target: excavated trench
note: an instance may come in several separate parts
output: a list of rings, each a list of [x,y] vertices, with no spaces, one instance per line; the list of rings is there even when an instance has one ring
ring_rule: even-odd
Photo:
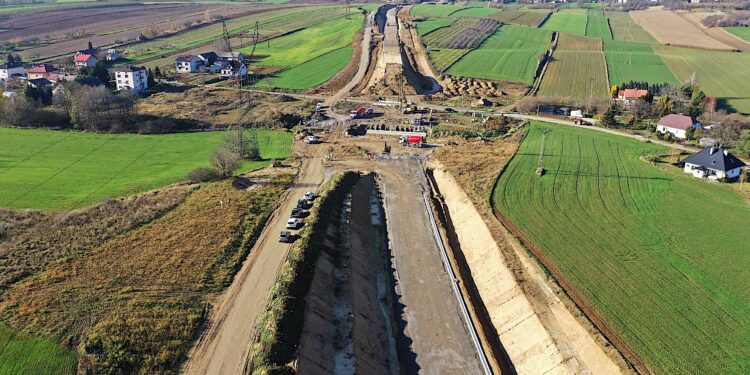
[[[318,260],[307,297],[304,323],[298,353],[297,372],[301,374],[396,374],[413,373],[415,367],[410,349],[404,346],[403,324],[396,319],[400,314],[394,287],[392,256],[388,246],[387,228],[381,194],[373,173],[361,177],[348,195],[338,217],[326,218],[329,222],[326,234],[325,248]]]

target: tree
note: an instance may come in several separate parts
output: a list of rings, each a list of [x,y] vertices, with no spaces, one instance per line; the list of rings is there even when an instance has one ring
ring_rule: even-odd
[[[260,154],[257,146],[250,141],[247,136],[247,132],[245,128],[238,126],[227,131],[224,140],[225,147],[236,154],[241,159],[252,160],[256,160],[260,159]]]
[[[109,72],[104,62],[102,61],[97,61],[91,70],[89,75],[97,78],[100,82],[106,86],[110,86]]]
[[[152,72],[151,68],[148,68],[147,75],[147,86],[150,88],[154,87],[156,84],[154,77],[154,73]]]
[[[16,65],[15,57],[14,57],[12,53],[8,53],[6,59],[6,65],[7,63],[8,67],[12,67]]]
[[[227,177],[232,176],[234,172],[240,165],[240,160],[237,154],[230,150],[224,147],[220,147],[220,148],[216,150],[212,156],[212,164],[215,169],[220,173],[222,177]]]
[[[709,131],[709,135],[715,139],[720,147],[732,147],[739,138],[740,134],[740,126],[735,123],[723,123],[717,127],[714,127]]]
[[[662,117],[668,114],[674,113],[674,108],[675,106],[673,100],[668,96],[662,96],[657,98],[654,104],[654,109],[658,116]]]
[[[88,49],[89,51],[93,51],[94,49],[93,45],[91,41],[88,41]]]
[[[154,70],[154,75],[156,79],[162,78],[162,73],[159,67],[157,65]]]
[[[691,140],[695,139],[695,133],[696,129],[694,126],[690,126],[692,127],[687,128],[685,132],[686,139]]]
[[[603,115],[602,119],[602,123],[606,128],[615,127],[617,126],[617,122],[615,116],[616,112],[615,106],[611,105],[605,112]]]

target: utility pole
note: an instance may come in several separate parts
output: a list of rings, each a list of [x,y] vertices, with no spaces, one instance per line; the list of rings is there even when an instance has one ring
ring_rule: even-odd
[[[537,168],[535,172],[537,175],[541,176],[544,174],[545,170],[543,167],[543,160],[544,150],[546,138],[548,131],[548,129],[543,129],[543,133],[542,138],[540,151]]]

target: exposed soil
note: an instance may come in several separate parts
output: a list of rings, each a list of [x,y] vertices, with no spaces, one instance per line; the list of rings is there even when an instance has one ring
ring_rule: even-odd
[[[528,90],[528,86],[522,83],[515,82],[501,81],[502,82],[462,77],[458,77],[447,75],[440,76],[440,82],[444,90],[434,96],[437,98],[443,98],[459,96],[469,96],[477,99],[481,98],[486,99],[492,102],[503,102],[522,97]]]
[[[364,90],[364,93],[379,96],[397,96],[402,94],[407,95],[413,95],[417,94],[416,90],[410,84],[405,75],[405,70],[403,66],[398,64],[388,64],[384,67],[383,76],[373,76],[372,78],[371,85]]]

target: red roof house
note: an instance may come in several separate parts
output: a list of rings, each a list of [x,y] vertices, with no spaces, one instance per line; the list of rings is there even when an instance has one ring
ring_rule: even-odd
[[[698,128],[702,127],[700,123],[691,117],[680,114],[670,114],[660,119],[657,125],[657,132],[662,133],[669,133],[673,136],[682,139],[686,139],[686,130],[692,127]]]
[[[647,95],[649,90],[635,89],[625,89],[618,91],[618,100],[622,101],[626,104],[633,104],[637,99]]]
[[[98,60],[93,55],[89,54],[79,54],[75,55],[74,60],[76,67],[81,68],[85,67],[89,68],[94,66]]]
[[[30,80],[44,78],[51,80],[49,81],[54,81],[57,73],[58,69],[51,65],[47,64],[42,64],[34,66],[27,71],[29,81]]]

